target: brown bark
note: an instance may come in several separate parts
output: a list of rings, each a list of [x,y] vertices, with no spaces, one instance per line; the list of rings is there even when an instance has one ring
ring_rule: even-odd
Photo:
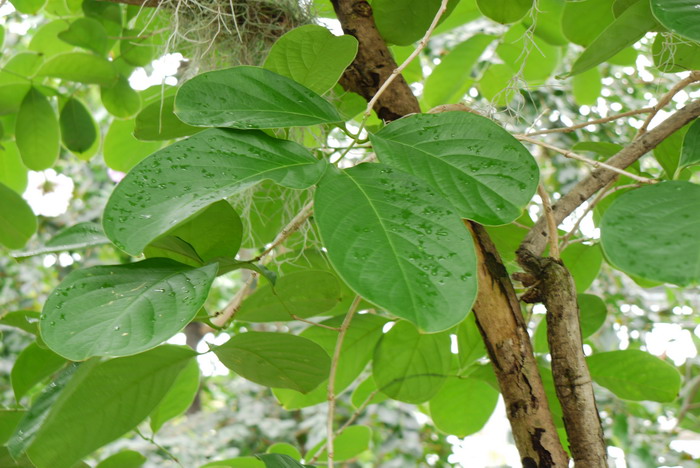
[[[342,76],[340,83],[345,89],[359,94],[369,101],[397,66],[386,43],[375,26],[371,7],[367,1],[361,0],[332,0],[333,7],[345,33],[353,36],[357,39],[359,44],[357,56]],[[392,121],[405,115],[420,112],[420,108],[417,100],[403,77],[399,75],[380,97],[374,107],[378,116],[385,121]]]
[[[562,407],[564,421],[569,441],[570,449],[577,468],[604,468],[608,466],[605,441],[595,399],[591,377],[584,356],[576,289],[574,281],[570,273],[559,259],[525,256],[520,259],[526,270],[537,278],[536,293],[547,309],[547,335],[552,362],[551,366],[558,399]]]
[[[484,228],[474,222],[465,222],[473,236],[477,253],[479,290],[473,311],[498,380],[505,403],[514,438],[523,466],[527,468],[568,467],[568,457],[561,445],[548,404],[524,319],[511,281],[496,249]]]
[[[696,100],[676,112],[656,127],[637,138],[631,143],[609,159],[606,163],[620,169],[627,168],[645,154],[655,148],[667,137],[700,115],[700,100]],[[615,178],[618,174],[604,168],[594,170],[591,174],[576,185],[553,206],[553,214],[556,225],[560,223],[578,207]],[[541,217],[522,242],[518,251],[537,256],[542,254],[547,244],[548,234],[546,220]]]

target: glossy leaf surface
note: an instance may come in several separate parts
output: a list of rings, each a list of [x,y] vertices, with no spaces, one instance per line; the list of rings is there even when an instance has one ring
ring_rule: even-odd
[[[51,294],[45,304],[40,328],[43,339],[52,350],[71,360],[78,361],[94,356],[123,356],[138,353],[154,347],[176,334],[194,317],[206,298],[217,271],[216,264],[194,269],[166,259],[149,259],[141,262],[114,266],[99,266],[73,271]]]
[[[175,114],[185,123],[197,126],[212,126],[244,129],[301,126],[338,122],[342,120],[333,106],[317,94],[291,79],[262,68],[240,66],[232,68],[204,73],[184,83],[178,92],[175,104]]]
[[[653,14],[663,26],[689,39],[696,41],[700,41],[700,11],[697,0],[651,0],[651,6]]]
[[[439,114],[415,115],[396,121],[371,137],[375,150],[380,161],[403,170],[421,178],[455,207],[459,216],[475,220],[480,223],[490,225],[506,224],[518,217],[535,192],[540,173],[534,159],[524,146],[502,128],[486,118],[466,112],[447,112]]]
[[[679,165],[681,168],[700,164],[700,119],[696,119],[694,123],[688,128],[683,141]]]
[[[301,189],[314,185],[325,169],[325,161],[316,160],[307,150],[293,142],[272,138],[260,132],[245,132],[222,129],[210,129],[167,147],[145,159],[126,176],[113,192],[105,210],[104,223],[105,233],[119,247],[131,254],[139,254],[148,243],[178,223],[216,201],[232,195],[241,189],[265,179],[270,179],[286,187]]]
[[[465,318],[476,295],[475,259],[472,241],[461,220],[449,205],[428,185],[414,176],[382,164],[361,164],[345,171],[329,170],[321,181],[315,194],[315,218],[330,261],[343,280],[361,296],[397,316],[408,319],[426,331],[438,331],[447,329]]]
[[[608,260],[616,267],[627,273],[648,279],[682,285],[686,285],[700,281],[700,216],[700,186],[689,182],[677,181],[668,181],[630,191],[618,197],[605,212],[601,224],[601,244]]]

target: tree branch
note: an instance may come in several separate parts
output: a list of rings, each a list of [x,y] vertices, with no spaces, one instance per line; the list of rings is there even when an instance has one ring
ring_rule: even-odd
[[[645,154],[653,149],[670,135],[700,115],[700,100],[696,100],[679,110],[653,129],[634,139],[631,143],[609,159],[606,164],[621,169],[625,169]],[[577,184],[573,189],[553,205],[553,217],[558,225],[579,206],[616,177],[618,174],[605,168],[599,168]],[[534,256],[541,255],[547,243],[548,236],[545,217],[540,217],[518,248],[518,252],[526,252]]]

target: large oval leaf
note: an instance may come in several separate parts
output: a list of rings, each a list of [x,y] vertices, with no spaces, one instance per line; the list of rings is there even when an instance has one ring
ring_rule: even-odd
[[[214,350],[221,362],[238,374],[247,379],[265,386],[295,389],[303,393],[307,393],[315,388],[328,377],[330,366],[330,359],[327,353],[317,344],[305,338],[285,333],[257,332],[248,332],[235,335],[227,342]]]
[[[423,37],[429,27],[441,4],[441,0],[373,0],[372,5],[372,12],[378,30],[386,41],[398,45],[409,45]],[[441,17],[441,21],[445,20],[457,4],[459,0],[449,0],[447,10]]]
[[[202,131],[202,128],[190,126],[182,122],[173,112],[175,97],[174,95],[159,99],[143,108],[138,114],[135,121],[134,136],[140,140],[170,140],[191,135]]]
[[[495,408],[500,394],[487,383],[479,379],[465,378],[450,378],[430,401],[430,415],[437,428],[448,434],[464,437],[481,430],[489,419]]]
[[[15,143],[11,141],[3,141],[0,150],[0,183],[4,184],[19,194],[23,193],[27,185],[28,179],[28,171],[22,160],[20,153]]]
[[[12,249],[21,249],[37,230],[37,223],[36,218],[31,208],[20,195],[0,182],[0,205],[2,208],[0,211],[0,243]]]
[[[63,54],[55,55],[45,62],[38,71],[36,75],[58,78],[65,80],[89,84],[97,84],[108,87],[116,83],[119,76],[116,68],[113,63],[102,57],[90,53],[76,52],[70,52]]]
[[[534,159],[524,146],[499,126],[486,118],[466,112],[448,112],[439,114],[416,115],[395,121],[371,137],[378,158],[383,162],[420,177],[431,185],[433,189],[450,201],[457,210],[458,215],[488,225],[506,224],[516,219],[534,194],[539,180],[539,171]]]
[[[105,233],[120,248],[131,254],[139,254],[148,243],[171,228],[176,224],[216,201],[234,194],[239,190],[264,179],[270,179],[286,187],[301,189],[314,185],[325,169],[325,160],[316,160],[307,150],[293,142],[273,138],[261,132],[248,132],[220,129],[210,129],[158,151],[143,161],[130,172],[115,189],[105,209],[104,221]]]
[[[700,41],[700,8],[697,0],[651,0],[651,6],[653,14],[663,26],[685,37],[695,41]]]
[[[409,320],[425,330],[431,332],[444,330],[462,321],[470,309],[476,295],[475,258],[473,244],[460,218],[443,198],[436,194],[432,188],[414,176],[381,164],[362,164],[344,171],[330,170],[321,181],[315,195],[315,218],[330,260],[339,274],[351,288],[363,297],[395,315]]]
[[[700,186],[685,181],[669,181],[630,191],[622,195],[606,210],[601,223],[601,244],[610,263],[627,273],[647,279],[684,285],[700,281],[700,215]]]
[[[327,28],[316,25],[306,25],[291,30],[285,34],[274,43],[266,59],[264,67],[269,70],[292,79],[319,94],[324,94],[336,84],[344,71],[354,59],[357,52],[358,44],[357,39],[351,35],[335,36]]]
[[[476,0],[477,5],[483,14],[497,22],[504,24],[511,23],[517,21],[527,14],[534,4],[533,0]]]
[[[97,133],[96,126],[90,113],[80,101],[74,98],[70,98],[65,104],[61,111],[59,120],[62,140],[68,150],[78,153],[83,153],[90,149],[97,139]]]
[[[694,123],[689,127],[687,132],[684,136],[679,164],[681,168],[700,164],[700,119],[696,119]]]
[[[448,333],[426,334],[421,333],[411,324],[405,321],[400,321],[394,325],[390,331],[384,335],[375,350],[372,371],[373,377],[380,391],[394,399],[410,403],[421,403],[433,397],[445,382],[451,367],[451,362],[454,357],[450,351],[450,337]]]
[[[58,158],[60,147],[60,136],[59,123],[54,110],[47,98],[38,90],[32,87],[24,98],[18,113],[15,129],[16,143],[25,165],[30,169],[37,171],[43,170],[52,166]]]
[[[162,147],[162,142],[158,141],[141,141],[136,139],[133,134],[135,129],[135,120],[126,120],[114,119],[110,125],[104,138],[103,151],[104,160],[108,167],[121,172],[127,172],[146,157]]]
[[[197,126],[214,126],[244,129],[259,128],[275,128],[312,125],[338,122],[342,120],[334,107],[314,92],[290,79],[265,69],[247,66],[241,66],[228,69],[204,73],[184,83],[178,92],[175,104],[175,113],[183,122]]]
[[[182,414],[191,406],[199,391],[200,387],[200,369],[196,360],[191,360],[178,376],[170,389],[156,408],[149,415],[151,429],[155,433],[169,420]]]
[[[146,418],[161,400],[182,370],[195,355],[194,351],[183,347],[163,346],[148,352],[132,356],[104,361],[95,359],[78,367],[67,382],[54,383],[48,389],[53,395],[53,402],[42,403],[38,400],[20,425],[13,441],[14,455],[25,450],[34,464],[39,468],[70,468],[80,459],[129,431]]]
[[[680,373],[673,365],[645,352],[638,350],[622,350],[594,354],[586,358],[592,379],[598,384],[607,388],[620,398],[637,401],[644,400],[662,402],[670,402],[676,399],[680,388],[681,380]]]
[[[94,356],[123,356],[138,353],[154,347],[173,336],[192,320],[204,302],[217,272],[216,263],[196,269],[165,259],[150,259],[141,262],[123,265],[93,267],[71,272],[51,294],[45,303],[40,324],[41,335],[48,346],[58,354],[74,361],[79,361]]]

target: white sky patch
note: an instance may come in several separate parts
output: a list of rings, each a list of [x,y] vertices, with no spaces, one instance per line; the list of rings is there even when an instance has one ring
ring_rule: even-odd
[[[690,332],[682,328],[680,324],[664,323],[655,323],[651,331],[645,335],[645,341],[647,350],[652,354],[659,356],[665,355],[670,359],[678,366],[683,364],[688,359],[697,356],[697,351]]]
[[[153,72],[149,75],[144,68],[137,68],[129,78],[129,82],[132,88],[136,90],[144,90],[152,86],[164,84],[173,86],[177,84],[177,80],[174,76],[177,72],[183,57],[181,53],[174,53],[165,55],[152,62]]]
[[[69,177],[62,174],[58,174],[54,169],[49,169],[40,172],[28,171],[28,184],[23,196],[30,206],[35,214],[50,217],[56,217],[66,212],[73,194],[74,184],[73,180]]]
[[[213,352],[208,352],[210,348],[208,344],[215,345],[221,345],[228,341],[230,338],[229,334],[224,333],[217,335],[207,332],[197,346],[197,352],[207,354],[200,354],[197,358],[201,371],[204,376],[226,375],[230,373],[229,369],[224,366]]]

